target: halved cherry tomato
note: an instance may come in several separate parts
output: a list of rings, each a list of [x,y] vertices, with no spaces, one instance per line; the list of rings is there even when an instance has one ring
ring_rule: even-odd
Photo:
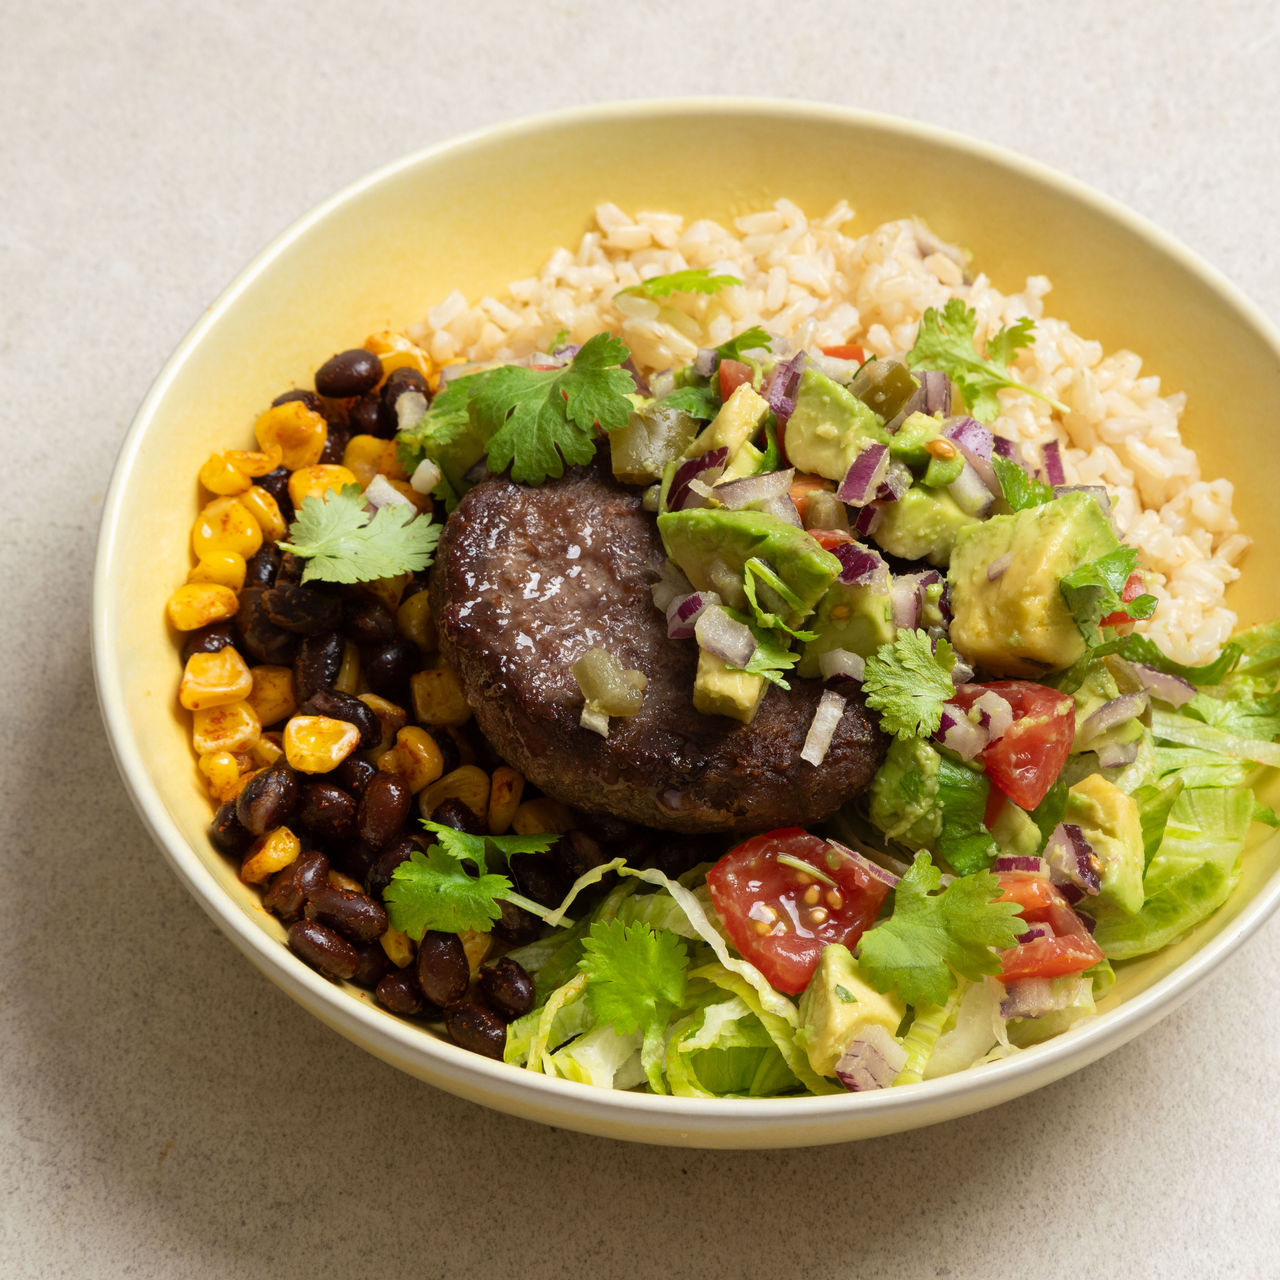
[[[864,349],[860,345],[854,344],[839,344],[827,346],[821,346],[820,349],[824,355],[834,358],[862,363],[865,359]]]
[[[1074,736],[1075,704],[1069,695],[1027,681],[996,681],[984,685],[968,684],[959,686],[952,701],[967,711],[984,691],[991,690],[1008,700],[1016,717],[1009,729],[979,754],[988,777],[1012,801],[1025,809],[1034,809],[1043,799],[1066,763]]]
[[[1142,576],[1138,571],[1134,571],[1129,577],[1121,593],[1121,598],[1124,603],[1130,603],[1143,593],[1144,585]],[[1101,618],[1099,626],[1117,627],[1126,624],[1131,624],[1133,620],[1124,611],[1116,611]]]
[[[1104,958],[1104,953],[1059,890],[1043,877],[1021,872],[1006,872],[999,876],[1002,892],[998,901],[1013,901],[1019,904],[1021,917],[1029,923],[1045,923],[1053,930],[1054,937],[1040,937],[1001,952],[1002,973],[998,976],[1003,983],[1029,977],[1051,978],[1088,969]]]
[[[753,837],[726,854],[708,873],[707,883],[714,906],[739,954],[758,967],[774,988],[792,994],[804,991],[827,944],[840,943],[852,948],[877,914],[891,887],[871,874],[848,851],[793,826]],[[781,854],[814,868],[813,875],[778,861]]]
[[[738,386],[752,381],[753,371],[750,365],[733,359],[721,359],[718,371],[721,399],[726,402]]]

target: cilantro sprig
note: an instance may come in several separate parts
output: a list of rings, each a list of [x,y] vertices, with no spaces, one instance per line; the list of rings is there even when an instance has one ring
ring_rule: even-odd
[[[772,340],[768,332],[759,325],[750,327],[734,337],[719,345],[716,349],[721,359],[741,360],[747,351],[758,350],[772,351]]]
[[[376,580],[425,569],[431,564],[442,526],[420,517],[415,509],[405,504],[383,506],[370,518],[362,491],[358,486],[348,485],[323,497],[307,497],[289,528],[290,541],[278,545],[305,560],[301,582],[320,581],[345,584]]]
[[[708,267],[684,270],[653,276],[636,285],[619,290],[620,294],[646,297],[655,300],[668,297],[678,293],[712,295],[727,287],[741,285],[742,279],[728,274],[714,274]]]
[[[790,686],[783,674],[791,670],[799,660],[799,654],[790,650],[788,640],[770,628],[762,626],[733,609],[725,609],[730,616],[749,627],[756,642],[756,649],[745,666],[739,669],[749,674],[762,675],[767,681],[789,692]]]
[[[1115,550],[1095,560],[1079,566],[1060,579],[1059,586],[1064,600],[1086,642],[1094,647],[1102,642],[1100,623],[1103,618],[1119,613],[1136,620],[1149,618],[1158,604],[1155,596],[1144,593],[1126,603],[1122,598],[1122,592],[1138,564],[1139,554],[1135,548],[1122,544]]]
[[[931,736],[940,726],[944,703],[956,694],[952,673],[956,658],[954,649],[946,639],[938,639],[936,649],[926,630],[898,630],[893,641],[880,646],[876,653],[866,661],[863,689],[867,705],[881,712],[882,728],[901,739]]]
[[[992,456],[992,463],[1005,501],[1014,513],[1053,501],[1055,496],[1052,485],[1031,476],[1018,464],[997,454]]]
[[[1008,370],[1017,352],[1031,344],[1035,325],[1029,317],[1023,317],[1014,324],[998,331],[987,341],[985,357],[978,354],[975,344],[977,313],[957,298],[951,298],[940,313],[935,307],[927,309],[920,323],[915,344],[905,357],[908,367],[943,371],[958,386],[971,416],[986,423],[999,415],[998,391],[1008,388],[1018,390],[1044,400],[1062,413],[1067,409],[1060,402],[1011,377]]]
[[[1027,927],[1017,916],[1019,908],[1015,902],[996,902],[1001,892],[998,878],[987,870],[958,878],[940,893],[942,879],[928,852],[921,851],[896,886],[892,915],[864,933],[859,946],[858,961],[871,982],[883,993],[895,988],[907,1005],[943,1004],[959,978],[974,980],[1001,971],[997,950],[1012,947]]]
[[[816,640],[816,632],[796,630],[789,626],[780,615],[765,608],[759,601],[759,587],[763,586],[773,591],[792,612],[806,613],[811,612],[788,585],[767,562],[758,557],[751,557],[744,562],[743,573],[744,591],[753,613],[756,624],[763,628],[779,630],[804,642]]]
[[[594,921],[584,939],[579,969],[587,977],[586,1000],[596,1023],[610,1026],[622,1036],[655,1026],[664,1026],[672,1012],[683,1005],[688,969],[688,953],[682,940],[668,929],[653,929],[640,921],[625,923],[616,919]]]

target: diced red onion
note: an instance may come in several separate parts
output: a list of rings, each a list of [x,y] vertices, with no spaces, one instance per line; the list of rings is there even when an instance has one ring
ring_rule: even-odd
[[[832,649],[819,655],[818,662],[820,672],[824,679],[830,679],[834,677],[842,677],[860,682],[865,678],[865,658],[861,655],[845,649]]]
[[[854,864],[871,877],[892,887],[897,885],[899,877],[861,853],[845,845],[833,840],[827,840],[828,845],[852,860]]]
[[[971,417],[961,417],[951,421],[944,434],[960,451],[968,463],[976,470],[988,487],[993,496],[1000,496],[1001,491],[992,462],[993,443],[991,431]]]
[[[1180,707],[1196,695],[1196,687],[1182,678],[1159,670],[1145,664],[1124,661],[1124,666],[1145,689],[1154,697],[1176,708]]]
[[[1030,471],[1021,455],[1020,447],[1016,442],[1006,437],[993,433],[992,439],[993,449],[993,454],[998,455],[1016,464],[1025,471]]]
[[[888,471],[875,496],[880,501],[899,501],[910,487],[913,478],[910,469],[904,463],[894,460],[889,463]]]
[[[718,361],[718,351],[714,348],[700,348],[696,353],[692,366],[694,374],[700,377],[709,378],[715,371]]]
[[[1040,1017],[1054,1009],[1055,1003],[1052,980],[1048,978],[1023,978],[1007,984],[1005,997],[1001,1000],[1000,1013],[1004,1019]],[[1031,940],[1032,929],[1021,936],[1020,943]]]
[[[946,416],[950,413],[951,403],[951,383],[946,373],[939,371],[922,371],[917,374],[920,384],[923,402],[921,411],[927,414]]]
[[[1006,552],[988,565],[987,572],[987,581],[992,582],[998,580],[1008,569],[1012,563],[1013,556],[1011,552]]]
[[[987,729],[993,741],[1001,737],[1008,731],[1014,720],[1013,708],[1007,699],[990,689],[986,689],[971,705],[971,712],[978,712],[978,723]]]
[[[749,627],[733,618],[722,606],[712,605],[704,609],[699,616],[695,625],[695,636],[700,647],[734,668],[745,668],[758,647]]]
[[[867,536],[871,534],[881,519],[882,513],[881,507],[877,505],[867,505],[858,510],[852,524],[853,531],[863,536]]]
[[[774,502],[780,497],[786,497],[795,475],[794,468],[762,473],[720,483],[715,486],[715,497],[725,508],[736,510],[751,508],[761,509]]]
[[[688,639],[694,637],[697,618],[706,607],[722,603],[715,592],[703,591],[673,598],[666,611],[669,639]]]
[[[1043,445],[1041,450],[1046,480],[1050,485],[1057,486],[1067,484],[1061,457],[1061,446],[1057,440],[1050,440]]]
[[[857,543],[838,543],[831,551],[843,565],[837,580],[846,585],[867,585],[872,583],[883,574],[888,574],[888,566],[879,554],[873,550]]]
[[[816,767],[822,763],[828,752],[836,729],[845,711],[846,701],[841,695],[830,690],[824,690],[815,712],[800,755],[801,759]]]
[[[1077,912],[1076,917],[1091,936],[1096,930],[1097,926],[1097,922],[1096,918],[1089,914],[1082,912]]]
[[[805,367],[805,354],[802,350],[786,361],[776,364],[770,372],[762,386],[762,394],[775,414],[780,427],[784,427],[795,408],[795,401],[801,375]]]
[[[934,739],[967,761],[973,759],[991,743],[991,736],[988,730],[972,721],[957,708],[944,707],[938,730],[933,735]]]
[[[891,1086],[907,1062],[907,1050],[879,1024],[871,1024],[863,1029],[845,1050],[835,1066],[836,1077],[847,1090],[855,1092],[875,1090]]]
[[[922,411],[924,404],[924,392],[922,387],[918,386],[899,410],[897,414],[885,424],[886,431],[890,434],[896,434],[903,424],[912,414]]]
[[[1077,485],[1055,484],[1054,489],[1055,498],[1072,493],[1084,493],[1094,498],[1109,519],[1112,514],[1111,497],[1105,487],[1093,485]]]
[[[663,399],[675,390],[675,375],[673,370],[668,369],[652,374],[649,378],[650,392],[654,399]]]
[[[681,464],[674,473],[667,497],[667,510],[677,511],[696,506],[705,505],[705,500],[697,497],[690,488],[690,483],[694,478],[713,484],[722,474],[728,462],[729,449],[722,446]]]
[[[693,587],[686,576],[672,560],[664,560],[660,579],[652,585],[651,590],[655,606],[665,613],[673,600],[678,596],[686,596],[693,592]]]
[[[1101,768],[1120,768],[1131,764],[1137,759],[1140,748],[1140,740],[1135,740],[1129,743],[1121,744],[1104,744],[1095,749]]]
[[[1102,866],[1095,852],[1079,826],[1073,823],[1060,823],[1052,832],[1046,845],[1045,856],[1052,883],[1062,886],[1073,885],[1083,894],[1096,895],[1100,891]]]
[[[896,629],[914,629],[919,626],[921,605],[919,585],[913,576],[895,577],[891,583],[890,594],[893,622]]]
[[[992,868],[996,873],[1007,872],[1022,872],[1031,874],[1046,880],[1049,876],[1049,870],[1045,860],[1037,856],[1013,855],[1001,855],[995,859]]]
[[[852,462],[836,493],[837,498],[848,505],[863,506],[872,500],[887,477],[890,461],[888,445],[873,443],[862,449]]]
[[[975,467],[966,459],[958,476],[947,487],[948,492],[962,511],[969,515],[983,517],[989,512],[995,500],[988,484]]]
[[[1110,729],[1126,723],[1142,715],[1149,705],[1149,694],[1144,690],[1122,695],[1109,701],[1088,716],[1080,726],[1075,737],[1075,745],[1079,748],[1084,747]]]

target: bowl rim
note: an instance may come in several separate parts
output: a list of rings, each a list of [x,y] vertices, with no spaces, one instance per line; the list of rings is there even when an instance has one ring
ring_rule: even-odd
[[[855,1128],[886,1132],[892,1118],[913,1112],[969,1113],[1050,1082],[1118,1047],[1173,1009],[1249,938],[1280,905],[1280,872],[1272,876],[1228,924],[1173,970],[1121,1004],[1070,1031],[1005,1059],[912,1086],[863,1094],[773,1098],[688,1098],[601,1088],[513,1067],[467,1051],[356,996],[309,968],[232,900],[181,834],[147,773],[116,672],[118,639],[112,632],[111,587],[127,489],[151,423],[196,347],[280,254],[341,208],[403,172],[476,147],[581,124],[661,117],[770,116],[825,125],[869,127],[966,153],[1032,180],[1096,211],[1147,241],[1208,288],[1264,339],[1280,360],[1280,331],[1247,295],[1180,241],[1142,215],[1083,182],[1009,149],[921,121],[815,101],[729,96],[620,101],[570,108],[492,124],[426,147],[381,166],[335,192],[285,228],[251,259],[196,321],[157,374],[123,438],[104,502],[94,563],[91,647],[97,697],[116,765],[144,825],[180,879],[216,924],[258,968],[323,1021],[370,1051],[436,1085],[496,1105],[520,1100],[555,1123],[572,1125],[584,1119],[630,1128],[626,1136],[643,1140],[646,1120],[663,1130],[656,1140],[669,1140],[672,1128],[703,1138],[745,1126],[755,1135],[828,1120],[833,1142],[856,1138]]]

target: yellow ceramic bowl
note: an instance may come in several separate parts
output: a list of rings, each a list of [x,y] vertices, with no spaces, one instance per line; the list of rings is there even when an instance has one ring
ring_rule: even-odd
[[[659,1143],[731,1147],[816,1144],[882,1134],[959,1116],[1027,1092],[1098,1058],[1165,1015],[1257,926],[1280,900],[1280,838],[1254,839],[1241,884],[1224,909],[1177,947],[1123,968],[1106,1013],[1080,1029],[1002,1062],[909,1088],[855,1096],[773,1100],[699,1100],[611,1092],[535,1075],[472,1055],[378,1009],[367,993],[328,982],[289,953],[280,927],[207,841],[210,808],[190,750],[188,722],[174,698],[181,662],[164,620],[165,599],[186,574],[198,467],[212,450],[248,445],[253,419],[281,388],[306,384],[323,359],[380,328],[408,326],[453,288],[474,298],[534,271],[554,246],[576,242],[598,201],[726,219],[786,195],[814,214],[848,198],[863,229],[896,215],[921,214],[942,237],[971,248],[976,263],[1011,293],[1032,272],[1052,278],[1051,311],[1109,348],[1130,346],[1169,387],[1190,393],[1184,429],[1210,475],[1225,474],[1237,483],[1237,511],[1246,530],[1268,531],[1280,476],[1275,425],[1257,418],[1280,373],[1280,335],[1238,292],[1174,241],[1120,206],[1032,162],[921,125],[814,104],[704,100],[594,108],[497,128],[411,156],[348,188],[297,223],[252,263],[184,339],[149,393],[125,442],[107,500],[96,566],[94,653],[100,700],[119,764],[141,814],[174,868],[209,914],[259,968],[323,1021],[388,1062],[451,1092],[526,1117],[588,1132]],[[1280,541],[1262,537],[1230,597],[1244,624],[1274,612]]]

